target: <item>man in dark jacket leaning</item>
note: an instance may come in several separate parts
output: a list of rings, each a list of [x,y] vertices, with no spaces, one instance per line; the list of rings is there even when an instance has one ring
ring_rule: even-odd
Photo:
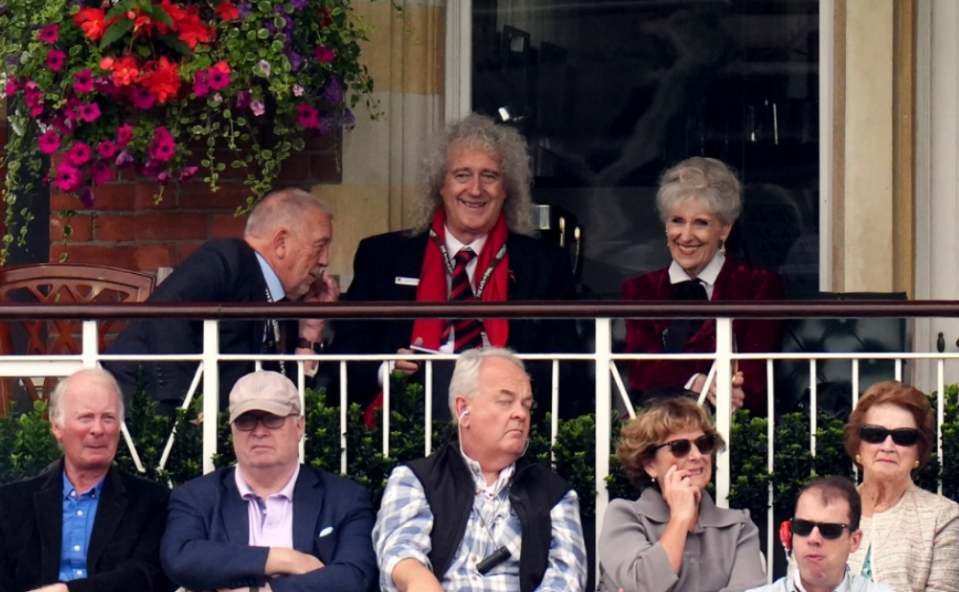
[[[169,584],[160,566],[159,547],[165,523],[169,490],[166,486],[122,473],[113,464],[124,416],[124,406],[117,383],[108,372],[98,369],[84,369],[61,381],[50,397],[50,419],[55,437],[64,453],[63,459],[36,478],[0,487],[0,589],[4,592],[133,592],[158,592],[167,590]]]
[[[441,446],[432,456],[395,468],[389,479],[373,534],[380,572],[380,585],[384,592],[437,592],[468,589],[476,591],[557,591],[578,592],[584,590],[587,570],[585,551],[576,492],[549,468],[523,458],[528,446],[532,392],[522,361],[505,348],[486,348],[467,351],[456,362],[449,390],[449,407],[458,424],[459,439]]]

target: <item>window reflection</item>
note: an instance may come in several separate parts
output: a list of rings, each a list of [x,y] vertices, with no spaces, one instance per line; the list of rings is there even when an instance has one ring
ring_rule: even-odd
[[[560,241],[559,216],[563,218],[563,242],[573,258],[580,247],[583,291],[597,297],[618,297],[622,280],[667,266],[669,255],[653,201],[658,177],[666,167],[692,155],[713,156],[737,168],[744,186],[744,210],[727,246],[733,256],[751,266],[777,270],[785,277],[789,297],[805,297],[818,290],[819,254],[818,3],[813,0],[473,0],[473,109],[516,125],[530,141],[535,175],[534,200],[552,207],[548,239]],[[581,227],[580,242],[575,241],[575,227]]]

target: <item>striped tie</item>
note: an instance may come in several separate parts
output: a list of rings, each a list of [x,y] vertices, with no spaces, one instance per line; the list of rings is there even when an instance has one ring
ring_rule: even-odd
[[[476,319],[449,320],[445,326],[440,342],[445,343],[449,340],[450,332],[453,331],[455,336],[454,351],[458,353],[470,349],[482,346],[482,324]],[[454,256],[455,266],[452,273],[450,300],[458,302],[475,300],[473,291],[466,268],[468,264],[476,255],[470,248],[463,248]]]

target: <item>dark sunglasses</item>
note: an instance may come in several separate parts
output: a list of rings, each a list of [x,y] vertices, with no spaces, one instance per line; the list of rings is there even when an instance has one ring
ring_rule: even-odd
[[[869,443],[876,444],[882,443],[891,435],[894,443],[901,446],[912,446],[917,444],[922,436],[920,430],[913,428],[902,428],[893,430],[889,430],[880,426],[870,425],[864,425],[859,429],[859,434],[862,440]]]
[[[246,432],[253,431],[259,421],[266,427],[271,430],[275,430],[281,428],[284,424],[288,416],[279,416],[272,414],[265,414],[261,416],[257,416],[252,414],[243,414],[235,419],[234,424],[238,430]]]
[[[790,530],[793,535],[804,537],[809,536],[812,532],[814,528],[818,528],[821,536],[825,539],[830,540],[836,540],[842,536],[843,530],[847,530],[851,533],[854,531],[846,524],[815,522],[803,519],[793,518],[790,522]]]
[[[676,457],[684,457],[690,453],[692,445],[695,445],[701,454],[706,455],[712,453],[716,446],[717,440],[716,434],[706,434],[694,440],[684,439],[670,441],[650,448],[652,453],[664,447],[669,447],[671,453]]]

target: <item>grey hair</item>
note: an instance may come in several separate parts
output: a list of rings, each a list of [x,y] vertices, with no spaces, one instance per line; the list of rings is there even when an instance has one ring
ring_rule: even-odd
[[[84,378],[109,386],[116,394],[118,403],[118,418],[121,425],[125,418],[125,406],[120,388],[114,376],[109,372],[101,368],[88,368],[79,370],[58,383],[50,397],[48,414],[51,424],[63,428],[65,418],[64,401],[67,391],[74,382]]]
[[[257,237],[265,237],[278,227],[285,228],[295,234],[300,231],[307,212],[313,209],[319,209],[332,219],[333,215],[332,210],[326,202],[317,196],[298,188],[285,188],[270,193],[257,203],[248,218],[244,234],[244,238]]]
[[[497,358],[506,360],[512,363],[525,373],[525,366],[522,360],[516,356],[514,352],[506,348],[492,347],[487,347],[479,349],[471,349],[461,354],[457,359],[449,386],[448,406],[457,424],[459,423],[455,408],[455,400],[457,396],[463,396],[469,400],[473,399],[478,393],[480,389],[480,373],[482,365],[486,360]]]
[[[430,226],[436,212],[443,204],[440,190],[445,183],[451,151],[456,147],[480,148],[486,151],[498,161],[502,169],[506,198],[503,208],[509,230],[519,234],[532,235],[535,231],[532,220],[531,175],[530,159],[526,141],[516,129],[495,123],[493,119],[473,112],[462,120],[447,126],[430,147],[424,162],[423,174],[426,193],[421,193],[412,206],[412,233],[417,234],[426,231]]]
[[[723,224],[731,224],[738,219],[741,209],[742,203],[740,182],[729,166],[717,159],[701,157],[694,157],[685,160],[666,170],[661,177],[656,197],[656,203],[661,219],[665,222],[669,212],[684,202],[693,199],[701,200],[713,214],[717,216]]]

